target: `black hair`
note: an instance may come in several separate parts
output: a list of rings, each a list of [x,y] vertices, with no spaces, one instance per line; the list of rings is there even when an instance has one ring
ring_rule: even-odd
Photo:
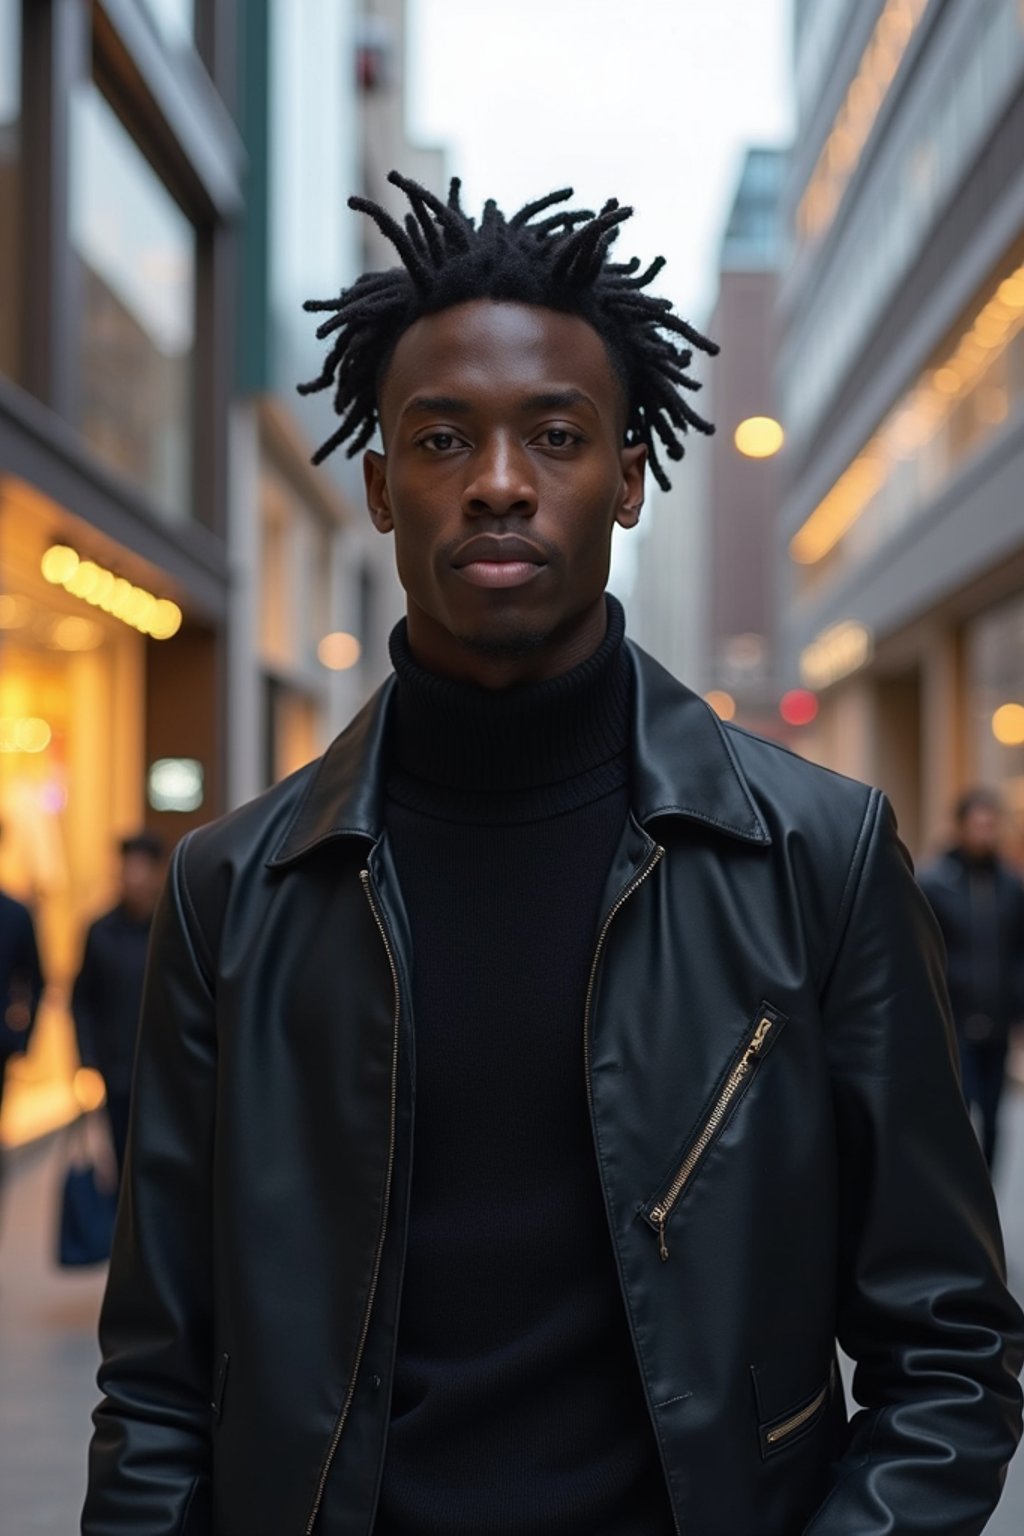
[[[119,850],[122,857],[140,853],[155,863],[161,863],[165,855],[165,846],[163,840],[157,833],[145,829],[124,838],[119,842]]]
[[[412,208],[401,225],[378,204],[362,197],[349,197],[349,207],[367,214],[395,247],[403,266],[365,275],[334,299],[306,301],[304,309],[331,314],[317,329],[318,338],[334,337],[319,376],[298,386],[303,395],[334,386],[334,406],[341,424],[312,457],[317,464],[346,441],[350,458],[367,446],[378,424],[378,386],[400,336],[416,319],[477,298],[536,305],[581,316],[600,334],[624,389],[627,403],[626,444],[646,444],[653,476],[664,490],[669,488],[655,436],[671,461],[684,457],[683,437],[691,428],[710,435],[715,428],[694,411],[682,393],[702,387],[686,373],[695,347],[713,357],[720,349],[672,311],[671,301],[643,292],[665,264],[659,256],[641,273],[638,258],[616,265],[607,258],[630,209],[610,199],[601,210],[549,210],[573,197],[572,188],[560,189],[529,203],[508,219],[490,199],[478,224],[461,209],[459,179],[453,177],[447,202],[393,170],[387,179],[405,193]]]
[[[1002,803],[997,793],[992,789],[979,785],[964,792],[957,800],[954,812],[955,824],[961,828],[974,810],[985,810],[997,815],[1002,814]]]

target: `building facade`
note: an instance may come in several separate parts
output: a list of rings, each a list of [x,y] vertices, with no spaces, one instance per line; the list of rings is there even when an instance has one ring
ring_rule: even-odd
[[[821,707],[811,750],[832,766],[879,783],[892,795],[905,839],[917,854],[930,853],[946,832],[951,801],[965,787],[981,781],[1001,790],[1019,828],[1024,815],[1024,287],[1024,9],[1018,0],[826,0],[796,7],[795,52],[800,124],[786,191],[795,244],[780,294],[780,390],[787,433],[786,490],[777,550],[783,663],[791,680],[819,691]]]
[[[716,425],[713,438],[690,433],[683,462],[672,470],[673,488],[666,494],[649,484],[650,529],[639,547],[629,612],[632,635],[689,686],[707,695],[720,712],[764,733],[782,734],[774,660],[775,597],[772,558],[779,493],[775,351],[776,302],[783,251],[781,196],[786,162],[783,150],[754,146],[744,158],[720,247],[717,293],[710,317],[700,328],[722,348],[715,359],[700,359],[699,374],[705,382],[695,406]]]
[[[86,921],[112,897],[117,838],[147,823],[172,840],[226,805],[228,746],[223,724],[229,575],[227,531],[228,425],[232,380],[234,239],[242,204],[243,151],[233,120],[235,7],[225,0],[0,0],[0,821],[0,883],[29,902],[36,916],[48,985],[33,1053],[13,1071],[0,1134],[12,1141],[33,1134],[71,1113],[74,1052],[66,1005]]]

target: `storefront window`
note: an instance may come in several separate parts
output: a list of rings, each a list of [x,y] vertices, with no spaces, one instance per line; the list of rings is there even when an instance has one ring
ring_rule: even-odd
[[[192,455],[192,403],[195,327],[196,232],[96,87],[89,83],[74,102],[71,174],[71,237],[84,269],[79,341],[81,430],[86,440],[106,463],[142,486],[162,514],[175,521],[190,516]]]
[[[19,323],[22,306],[18,301],[21,285],[19,243],[23,220],[19,217],[21,148],[20,139],[21,93],[20,0],[0,0],[0,292],[4,300],[0,307],[0,372],[15,377],[19,376],[21,341]]]
[[[1024,597],[1019,597],[978,618],[968,629],[966,645],[969,761],[971,781],[998,790],[1009,813],[1010,855],[1024,856]]]
[[[68,1003],[88,923],[113,900],[116,836],[141,824],[145,726],[145,640],[132,628],[44,579],[40,561],[57,528],[70,529],[67,512],[29,485],[6,475],[0,478],[0,826],[0,887],[29,905],[33,915],[47,984],[29,1054],[9,1062],[0,1125],[0,1142],[9,1145],[33,1139],[69,1119],[77,1109],[74,1087],[77,1057]]]

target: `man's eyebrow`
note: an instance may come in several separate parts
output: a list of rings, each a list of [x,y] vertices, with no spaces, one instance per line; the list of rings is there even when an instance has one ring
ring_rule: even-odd
[[[524,409],[568,409],[581,405],[585,405],[597,413],[597,406],[591,397],[582,390],[572,388],[564,390],[542,392],[528,398],[523,403]]]
[[[412,412],[447,415],[456,414],[467,414],[471,409],[470,403],[464,400],[447,396],[419,396],[412,399],[404,406],[402,414]]]

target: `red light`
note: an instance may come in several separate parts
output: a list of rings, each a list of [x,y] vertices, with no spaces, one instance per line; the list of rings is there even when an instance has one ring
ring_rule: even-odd
[[[804,726],[812,722],[817,716],[819,707],[817,697],[813,692],[803,689],[793,689],[784,694],[779,705],[779,713],[786,724],[793,726]]]

